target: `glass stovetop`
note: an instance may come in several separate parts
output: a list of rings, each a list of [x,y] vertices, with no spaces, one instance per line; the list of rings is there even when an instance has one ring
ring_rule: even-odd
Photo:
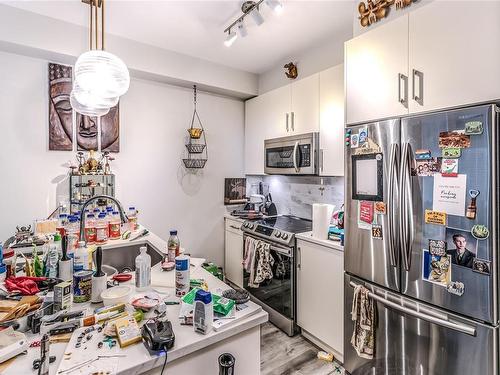
[[[312,220],[305,219],[290,215],[282,215],[278,216],[270,217],[257,221],[257,224],[261,224],[263,225],[292,233],[298,233],[307,232],[312,230]]]

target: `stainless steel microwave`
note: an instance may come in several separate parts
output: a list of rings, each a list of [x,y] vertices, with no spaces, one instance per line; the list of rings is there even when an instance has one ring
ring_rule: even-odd
[[[265,174],[301,175],[318,175],[319,132],[304,134],[264,140],[265,163],[264,170]]]

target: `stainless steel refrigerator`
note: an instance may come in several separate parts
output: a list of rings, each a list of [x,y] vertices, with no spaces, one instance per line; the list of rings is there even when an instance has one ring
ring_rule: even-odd
[[[408,375],[497,375],[499,322],[498,305],[498,219],[499,215],[498,130],[498,108],[493,105],[484,105],[347,127],[350,140],[346,146],[345,293],[344,366],[351,375],[403,374]],[[360,284],[368,288],[376,306],[375,353],[373,360],[359,357],[350,342],[353,331],[351,316],[354,286]]]

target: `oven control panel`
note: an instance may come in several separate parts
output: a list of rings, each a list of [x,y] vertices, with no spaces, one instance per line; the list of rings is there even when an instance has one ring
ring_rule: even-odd
[[[277,229],[256,223],[252,222],[244,222],[241,229],[245,232],[254,234],[258,236],[269,240],[275,242],[289,246],[289,245],[293,245],[294,235],[290,233],[281,231]]]

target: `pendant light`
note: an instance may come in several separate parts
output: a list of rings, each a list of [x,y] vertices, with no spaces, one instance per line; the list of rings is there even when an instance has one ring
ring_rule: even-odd
[[[70,98],[71,104],[76,111],[82,114],[90,116],[101,116],[109,112],[109,109],[117,104],[120,96],[124,95],[128,90],[130,82],[129,72],[124,62],[116,56],[104,50],[104,0],[82,0],[82,2],[89,4],[89,46],[90,50],[81,54],[76,61],[74,72],[75,76],[72,93]],[[99,30],[99,12],[101,19],[101,30]]]

